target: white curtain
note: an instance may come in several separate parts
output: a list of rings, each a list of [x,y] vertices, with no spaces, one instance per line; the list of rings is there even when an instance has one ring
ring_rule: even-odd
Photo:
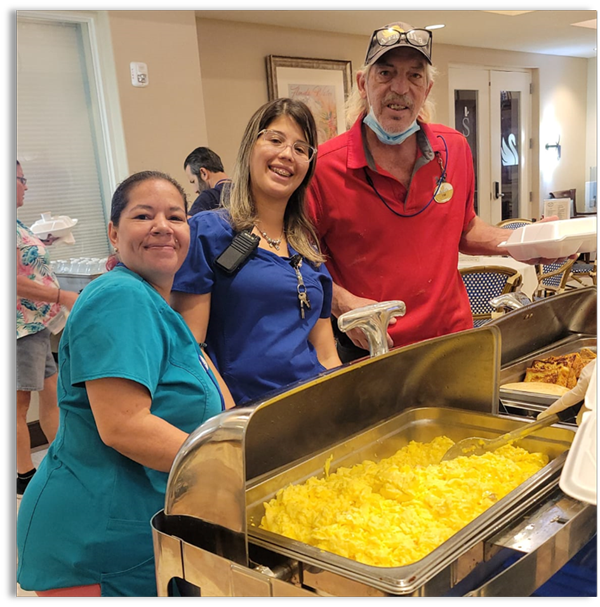
[[[49,248],[52,259],[68,259],[74,257],[106,257],[110,251],[106,228],[107,221],[103,199],[111,195],[102,191],[101,169],[99,161],[103,144],[101,130],[96,123],[97,110],[91,90],[86,58],[84,32],[81,24],[31,20],[17,18],[16,123],[17,158],[21,163],[28,186],[23,207],[17,213],[18,218],[29,226],[39,219],[42,212],[51,212],[53,216],[66,215],[79,221],[73,232],[76,241],[74,245],[56,244]]]

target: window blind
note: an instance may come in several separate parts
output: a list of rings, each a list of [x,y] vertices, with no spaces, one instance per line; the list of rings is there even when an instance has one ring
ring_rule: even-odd
[[[31,20],[17,18],[17,113],[17,158],[21,163],[27,183],[24,205],[17,212],[18,218],[29,227],[45,212],[51,212],[53,216],[66,215],[79,221],[72,231],[76,243],[71,245],[55,243],[49,250],[52,259],[68,259],[72,257],[106,257],[111,251],[107,235],[105,209],[98,162],[100,130],[96,128],[84,49],[85,42],[81,24]]]

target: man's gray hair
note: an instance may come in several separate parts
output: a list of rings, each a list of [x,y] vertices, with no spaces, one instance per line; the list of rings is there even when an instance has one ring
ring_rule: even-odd
[[[351,127],[359,116],[364,113],[368,113],[369,109],[367,99],[362,97],[356,81],[355,82],[352,91],[345,103],[345,116],[347,129]],[[434,114],[434,104],[429,95],[423,105],[418,117],[421,122],[429,122],[433,120]],[[437,72],[436,68],[425,62],[427,85],[434,82]],[[358,70],[357,75],[363,74],[368,81],[370,69],[374,66],[368,66],[364,65]]]

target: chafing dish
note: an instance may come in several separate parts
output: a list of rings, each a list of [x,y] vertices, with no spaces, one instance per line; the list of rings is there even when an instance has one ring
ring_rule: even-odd
[[[558,396],[502,388],[503,384],[523,381],[527,367],[536,359],[576,352],[585,347],[597,352],[596,287],[588,287],[553,296],[512,312],[491,322],[489,326],[496,326],[501,332],[502,361],[500,374],[499,411],[529,417],[533,417],[557,400]]]
[[[247,493],[248,532],[251,542],[289,557],[309,566],[303,569],[303,581],[312,587],[331,594],[347,580],[352,581],[345,593],[350,589],[362,595],[402,595],[429,592],[434,588],[443,589],[445,595],[471,571],[471,567],[480,561],[473,556],[484,549],[482,542],[490,535],[490,529],[502,527],[504,522],[521,514],[553,487],[553,479],[559,475],[573,435],[571,431],[552,427],[548,433],[541,431],[532,441],[524,440],[521,444],[527,449],[546,453],[552,460],[547,466],[485,512],[428,555],[414,564],[392,568],[376,567],[362,564],[258,528],[264,511],[264,502],[272,499],[279,488],[303,482],[311,476],[322,477],[325,458],[333,456],[330,471],[342,466],[352,466],[367,459],[376,460],[390,456],[410,441],[428,442],[437,436],[446,435],[456,441],[471,436],[493,437],[520,426],[522,423],[492,415],[447,408],[418,408],[411,409],[365,432],[297,464],[249,483]]]
[[[596,508],[565,496],[557,485],[574,429],[563,425],[550,427],[523,442],[526,448],[544,450],[552,458],[548,465],[419,562],[404,567],[382,568],[367,566],[257,528],[264,502],[280,487],[321,473],[326,456],[333,455],[332,468],[356,462],[375,453],[383,458],[410,440],[428,440],[442,433],[456,440],[472,435],[495,436],[527,422],[521,417],[502,413],[499,406],[501,359],[511,362],[510,354],[527,355],[526,344],[509,345],[505,326],[488,326],[395,349],[378,357],[359,360],[249,406],[224,412],[199,427],[182,446],[169,477],[165,506],[152,520],[158,592],[162,596],[170,595],[176,583],[179,593],[202,596],[525,596],[533,592],[589,542],[596,532]],[[533,304],[534,318],[547,316],[540,304]],[[554,337],[573,332],[551,324]],[[548,301],[554,316],[563,309]],[[591,311],[594,305],[577,300]]]
[[[518,408],[536,415],[556,401],[560,396],[530,392],[526,392],[515,389],[503,388],[503,384],[522,381],[528,368],[535,359],[561,355],[579,351],[583,348],[588,348],[593,351],[597,352],[597,338],[579,334],[574,334],[549,347],[523,357],[504,367],[500,374],[500,402],[505,406],[507,411],[514,411],[511,407]]]

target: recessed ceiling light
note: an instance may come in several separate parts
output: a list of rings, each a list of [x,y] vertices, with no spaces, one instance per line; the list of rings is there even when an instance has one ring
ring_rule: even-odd
[[[433,25],[425,26],[425,29],[430,30],[440,29],[445,27],[445,24],[436,24],[438,25]]]
[[[488,10],[483,12],[488,12],[505,15],[510,16],[515,16],[526,13],[531,12],[535,12],[533,11],[528,10],[520,11],[500,11]]]

